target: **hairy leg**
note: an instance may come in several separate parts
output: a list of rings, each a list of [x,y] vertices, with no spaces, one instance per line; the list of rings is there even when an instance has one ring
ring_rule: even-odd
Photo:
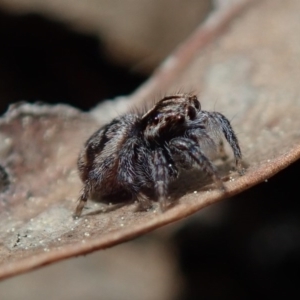
[[[88,180],[85,183],[80,195],[79,200],[79,202],[76,208],[74,215],[75,218],[79,218],[86,203],[89,197],[91,190],[91,186]]]
[[[225,189],[222,180],[221,180],[215,167],[210,161],[203,153],[199,145],[195,142],[187,138],[175,138],[170,141],[169,145],[174,157],[177,157],[179,164],[187,168],[196,165],[202,170],[210,176],[211,176],[214,181],[218,187],[218,188]]]
[[[153,172],[152,170],[155,191],[159,202],[161,212],[162,210],[163,212],[166,208],[167,202],[167,196],[169,180],[170,176],[169,175],[168,162],[166,156],[165,156],[162,148],[159,148],[154,151],[153,160]]]
[[[231,147],[233,151],[235,159],[237,171],[242,175],[243,174],[242,163],[241,165],[242,160],[242,156],[238,140],[233,130],[229,121],[225,116],[220,113],[216,112],[202,112],[206,114],[207,114],[208,118],[207,118],[209,126],[211,127],[212,131],[214,131],[218,133],[221,131],[224,135],[226,139]]]

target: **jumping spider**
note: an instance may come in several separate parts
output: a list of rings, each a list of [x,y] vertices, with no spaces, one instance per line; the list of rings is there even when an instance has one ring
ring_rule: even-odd
[[[103,203],[105,198],[114,199],[116,203],[126,202],[130,199],[137,200],[144,208],[151,203],[149,199],[149,192],[153,191],[153,196],[159,203],[161,211],[165,210],[169,183],[178,177],[179,169],[189,169],[197,167],[212,177],[218,187],[224,189],[224,186],[215,166],[203,152],[203,144],[212,148],[217,148],[216,138],[221,141],[220,135],[223,133],[233,152],[237,169],[242,174],[241,160],[242,156],[237,138],[227,118],[218,112],[210,112],[201,110],[200,103],[195,95],[185,94],[177,94],[170,96],[166,96],[151,109],[142,116],[135,114],[126,114],[113,120],[108,124],[97,131],[87,140],[78,160],[78,166],[80,177],[84,184],[74,216],[79,217],[88,198],[99,200]]]

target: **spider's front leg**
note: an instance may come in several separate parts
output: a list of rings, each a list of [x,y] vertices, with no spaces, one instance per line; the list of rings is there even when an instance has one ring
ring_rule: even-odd
[[[218,174],[217,170],[210,160],[205,156],[201,150],[200,146],[194,141],[188,138],[178,137],[180,138],[175,138],[171,140],[169,144],[173,157],[177,164],[187,169],[195,165],[212,177],[212,178],[216,184],[220,189],[225,190],[225,188],[221,179]]]
[[[159,148],[154,151],[153,158],[153,168],[152,172],[153,176],[154,184],[155,191],[157,196],[160,208],[162,212],[166,209],[167,203],[167,195],[170,176],[169,173],[169,164],[162,148]]]
[[[208,117],[208,121],[210,128],[211,126],[212,131],[220,132],[221,131],[224,135],[227,141],[231,147],[232,148],[236,164],[236,168],[240,175],[243,175],[244,172],[242,166],[242,156],[238,140],[234,131],[231,126],[230,122],[229,121],[225,116],[220,113],[216,112],[204,112]],[[223,148],[222,146],[221,149]]]

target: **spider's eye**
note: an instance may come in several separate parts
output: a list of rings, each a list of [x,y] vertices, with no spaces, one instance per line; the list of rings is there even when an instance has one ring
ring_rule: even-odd
[[[154,116],[152,121],[154,125],[157,125],[159,122],[159,118],[160,114],[158,114]]]
[[[186,112],[190,119],[193,120],[195,119],[196,115],[196,111],[194,107],[190,106],[188,108],[187,106]]]

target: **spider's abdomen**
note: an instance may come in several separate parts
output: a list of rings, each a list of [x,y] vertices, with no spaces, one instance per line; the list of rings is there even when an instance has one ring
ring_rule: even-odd
[[[113,120],[113,121],[94,133],[86,143],[84,148],[81,152],[78,161],[78,167],[81,180],[84,182],[88,181],[92,188],[97,186],[97,190],[102,190],[106,195],[116,191],[123,184],[118,182],[120,156],[120,152],[124,150],[124,145],[128,139],[132,136],[135,127],[139,120],[138,116],[133,114],[129,114]]]

